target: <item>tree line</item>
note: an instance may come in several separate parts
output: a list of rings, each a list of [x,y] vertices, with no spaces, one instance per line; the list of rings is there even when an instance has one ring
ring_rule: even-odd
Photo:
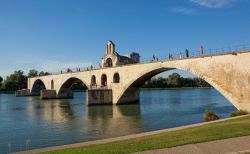
[[[26,89],[27,87],[27,78],[30,77],[42,76],[46,75],[50,75],[50,73],[42,71],[40,72],[36,71],[38,70],[32,69],[30,70],[29,71],[27,76],[26,74],[25,76],[24,71],[21,70],[15,71],[11,74],[9,76],[8,75],[4,81],[0,75],[0,91],[14,91],[22,89]]]
[[[142,88],[169,88],[188,87],[211,87],[211,85],[207,83],[207,82],[200,78],[185,78],[181,77],[178,73],[173,73],[166,78],[160,77],[153,78],[145,83]],[[0,76],[0,91],[14,91],[27,88],[27,78],[30,77],[35,77],[39,76],[50,75],[50,73],[41,71],[40,73],[36,70],[33,69],[29,71],[28,75],[25,75],[23,71],[21,70],[16,71],[8,76],[7,76],[5,80]],[[72,89],[77,90],[86,89],[86,87],[82,82],[78,81],[72,85]]]
[[[211,87],[211,85],[202,79],[200,78],[187,78],[181,77],[178,73],[174,73],[165,78],[161,77],[159,77],[153,78],[145,83],[143,87],[146,88],[172,88],[189,87]]]

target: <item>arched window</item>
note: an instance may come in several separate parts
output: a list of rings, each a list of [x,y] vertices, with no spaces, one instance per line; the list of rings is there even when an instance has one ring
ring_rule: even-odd
[[[106,87],[107,85],[107,78],[106,74],[103,74],[101,77],[101,85],[102,87]]]
[[[92,75],[91,80],[91,87],[96,87],[98,85],[96,83],[96,79],[95,75]]]
[[[106,67],[112,67],[113,65],[112,59],[110,58],[109,57],[106,61]]]
[[[55,81],[51,80],[51,89],[54,89],[54,82]]]
[[[120,77],[118,73],[115,73],[113,79],[113,83],[119,83],[120,81]]]

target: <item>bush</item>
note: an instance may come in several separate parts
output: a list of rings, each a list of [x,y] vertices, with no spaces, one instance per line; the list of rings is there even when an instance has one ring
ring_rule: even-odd
[[[246,111],[242,110],[238,110],[238,111],[230,113],[230,117],[234,117],[243,115],[250,114]]]
[[[204,119],[206,122],[211,121],[218,120],[219,118],[216,114],[215,112],[211,111],[206,111],[203,115]]]

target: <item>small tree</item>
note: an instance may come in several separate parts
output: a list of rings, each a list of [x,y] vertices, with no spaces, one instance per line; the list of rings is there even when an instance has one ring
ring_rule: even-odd
[[[1,90],[3,78],[0,76],[0,90]]]
[[[31,69],[28,74],[28,77],[34,77],[38,76],[38,71],[34,69]]]
[[[42,71],[39,73],[39,77],[40,76],[50,75],[51,73],[46,72]]]
[[[171,87],[179,87],[180,85],[181,80],[181,76],[177,73],[172,73],[174,74],[169,75],[167,79],[167,84]]]
[[[211,111],[206,111],[203,115],[204,119],[206,122],[211,121],[218,120],[219,118],[216,114],[215,112]]]

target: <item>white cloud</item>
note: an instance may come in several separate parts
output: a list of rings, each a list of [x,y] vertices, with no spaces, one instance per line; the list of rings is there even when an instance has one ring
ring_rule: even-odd
[[[194,9],[183,7],[175,7],[171,8],[172,13],[173,12],[182,14],[187,15],[193,14],[195,11]]]
[[[239,0],[189,0],[189,2],[194,3],[200,6],[210,8],[222,8],[227,6]]]

